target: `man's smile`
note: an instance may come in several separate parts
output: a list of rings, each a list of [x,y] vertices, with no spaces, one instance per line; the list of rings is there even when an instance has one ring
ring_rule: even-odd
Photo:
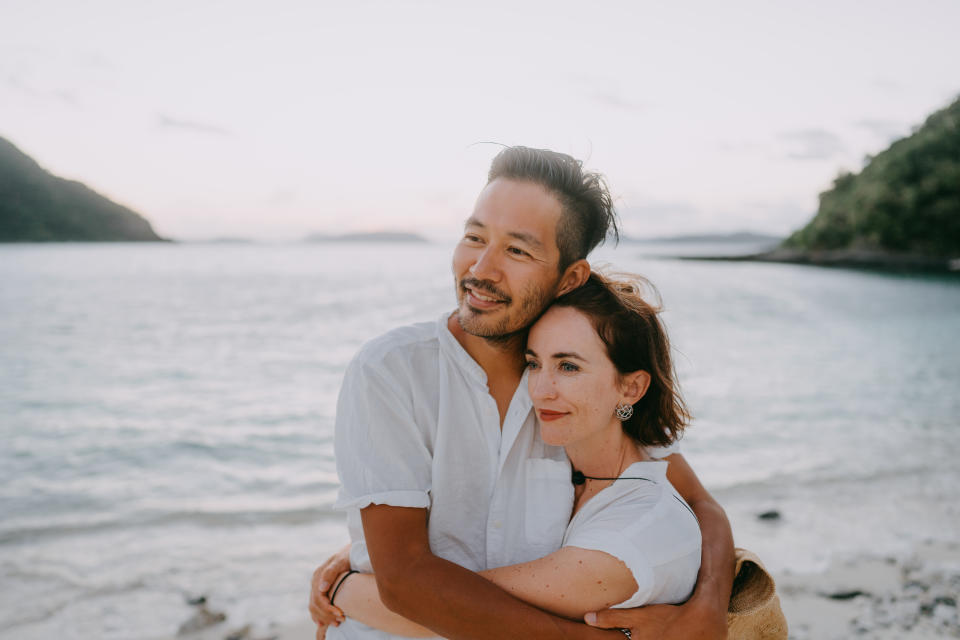
[[[467,296],[467,300],[468,305],[474,308],[484,310],[491,309],[501,304],[505,304],[510,302],[510,298],[496,292],[491,291],[477,282],[463,282],[461,285]]]

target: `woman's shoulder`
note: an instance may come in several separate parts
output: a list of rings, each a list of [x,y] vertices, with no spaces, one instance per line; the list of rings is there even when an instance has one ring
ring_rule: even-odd
[[[637,606],[648,603],[675,603],[684,601],[692,590],[699,567],[701,540],[699,526],[695,516],[666,478],[667,462],[639,462],[631,466],[609,487],[590,500],[571,521],[563,545],[603,551],[623,561],[631,571],[639,588],[631,598],[618,606]]]
[[[607,531],[640,546],[653,558],[662,555],[673,556],[679,553],[700,552],[700,535],[698,522],[693,512],[666,477],[667,461],[646,461],[634,463],[623,472],[620,477],[586,504],[571,521],[567,538],[575,537],[578,531],[589,531],[594,535]]]

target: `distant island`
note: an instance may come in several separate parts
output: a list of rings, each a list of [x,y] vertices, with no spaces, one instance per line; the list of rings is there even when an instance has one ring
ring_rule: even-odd
[[[339,235],[331,235],[318,233],[307,236],[303,241],[314,243],[342,243],[373,242],[394,243],[398,242],[407,243],[427,243],[430,241],[418,234],[406,232],[370,232],[362,233],[358,232]]]
[[[135,212],[106,198],[79,182],[64,179],[50,174],[8,140],[0,137],[0,242],[129,241],[166,241],[155,233],[147,220]]]
[[[766,244],[774,245],[783,242],[783,237],[744,231],[729,233],[677,235],[659,237],[643,238],[621,236],[621,242],[632,243],[709,243]]]

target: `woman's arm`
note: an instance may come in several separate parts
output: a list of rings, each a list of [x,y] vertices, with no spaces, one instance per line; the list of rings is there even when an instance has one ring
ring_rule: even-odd
[[[605,608],[628,599],[638,588],[633,575],[624,563],[607,553],[573,547],[565,547],[545,557],[530,562],[479,572],[486,578],[512,595],[528,603],[556,614],[579,621],[585,613]],[[436,634],[387,609],[380,599],[375,579],[372,574],[353,574],[342,584],[336,595],[335,604],[347,616],[367,625],[392,634],[410,637],[431,637]]]
[[[587,612],[606,608],[629,599],[639,588],[631,571],[624,562],[605,552],[568,546],[542,558],[529,562],[480,572],[480,574],[517,598],[558,615],[580,621]]]

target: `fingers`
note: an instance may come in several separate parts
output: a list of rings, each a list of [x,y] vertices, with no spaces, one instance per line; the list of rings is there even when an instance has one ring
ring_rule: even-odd
[[[314,571],[311,581],[311,599],[312,601],[317,594],[325,594],[330,585],[330,581],[325,579],[323,576],[323,571],[324,567],[327,563],[323,564]]]
[[[351,569],[349,555],[350,545],[347,545],[333,555],[319,568],[320,576],[320,580],[327,584],[323,590],[326,591],[333,582],[337,576]]]
[[[342,611],[330,603],[326,592],[329,587],[329,582],[323,579],[322,574],[323,567],[319,567],[314,573],[311,582],[311,591],[308,603],[308,609],[313,620],[316,624],[324,626],[329,625],[337,626],[343,621],[344,615]]]
[[[343,612],[335,606],[329,605],[324,606],[311,602],[308,607],[312,619],[316,624],[327,626],[327,625],[338,626],[345,618]]]
[[[308,607],[312,619],[318,625],[317,640],[325,639],[326,629],[329,625],[338,626],[345,618],[343,612],[331,604],[327,593],[334,581],[340,574],[350,570],[349,556],[350,548],[349,544],[331,556],[313,572],[311,583],[311,591],[308,603]]]
[[[332,562],[318,569],[319,574],[318,577],[320,585],[324,585],[321,591],[325,593],[330,587],[338,576],[343,573],[350,570],[349,560],[345,559],[344,561]]]
[[[607,609],[602,611],[588,613],[584,616],[584,620],[587,625],[602,628],[631,628],[633,625],[634,617],[631,610],[615,609]]]

